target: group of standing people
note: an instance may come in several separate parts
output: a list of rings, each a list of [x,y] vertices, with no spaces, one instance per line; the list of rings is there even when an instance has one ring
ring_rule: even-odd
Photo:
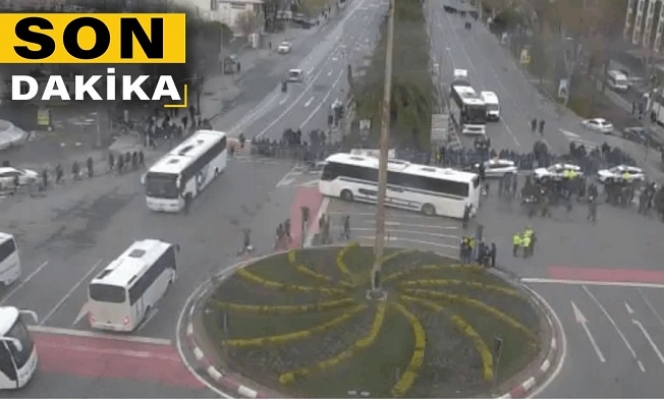
[[[536,240],[536,236],[534,231],[531,227],[527,227],[524,231],[520,232],[516,232],[513,236],[513,257],[518,257],[519,250],[523,253],[523,258],[527,258],[531,257],[534,253],[534,247]]]
[[[462,236],[460,244],[460,254],[459,256],[461,264],[467,265],[473,263],[473,261],[487,268],[494,268],[496,264],[496,253],[497,249],[495,243],[493,242],[489,245],[482,241],[477,242],[475,238],[471,236]],[[473,260],[473,256],[475,256],[475,260]]]

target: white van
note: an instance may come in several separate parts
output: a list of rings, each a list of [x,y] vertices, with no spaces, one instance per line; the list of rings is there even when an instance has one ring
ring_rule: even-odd
[[[300,69],[291,69],[289,71],[287,80],[290,82],[303,82],[304,80],[304,72]]]
[[[170,286],[176,280],[176,259],[175,255],[179,250],[179,246],[153,239],[146,239],[133,243],[122,255],[112,262],[97,276],[90,283],[88,287],[88,300],[87,309],[90,326],[95,329],[130,332],[136,329],[141,323],[149,318],[157,303],[165,294]]]
[[[615,91],[627,91],[629,88],[629,81],[626,75],[620,71],[616,70],[610,70],[607,74],[607,83],[610,88]]]
[[[486,105],[487,115],[487,121],[500,121],[500,105],[498,96],[494,92],[488,91],[482,91],[480,94],[482,98]]]
[[[468,78],[468,71],[464,69],[454,69],[453,74],[453,83],[464,83],[468,84],[469,83]]]
[[[21,274],[21,269],[20,260],[17,243],[13,235],[0,232],[0,285],[9,285],[18,279]]]

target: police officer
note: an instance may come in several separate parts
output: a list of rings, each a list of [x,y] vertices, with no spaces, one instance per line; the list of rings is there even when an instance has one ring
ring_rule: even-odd
[[[522,243],[522,239],[520,233],[516,232],[518,233],[514,233],[512,240],[513,246],[513,256],[517,258],[519,248],[521,247]]]
[[[524,258],[527,258],[531,256],[530,251],[531,250],[532,238],[524,234],[522,238],[521,239],[521,247],[523,248],[523,252]]]
[[[525,237],[529,238],[527,248],[528,246],[528,253],[531,257],[534,253],[534,247],[536,240],[536,236],[534,231],[529,227],[527,227],[524,232],[524,237]]]

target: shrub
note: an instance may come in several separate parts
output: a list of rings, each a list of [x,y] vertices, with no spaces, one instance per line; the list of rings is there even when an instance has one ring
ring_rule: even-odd
[[[333,281],[332,278],[324,274],[319,273],[309,268],[306,265],[297,263],[296,251],[292,248],[288,253],[289,264],[296,269],[299,273],[321,281],[328,282],[328,283]]]
[[[341,308],[355,304],[355,300],[351,298],[343,298],[340,299],[324,302],[296,305],[249,305],[226,302],[214,301],[212,304],[217,307],[234,311],[258,313],[265,314],[292,314],[319,311],[325,311],[337,308]]]
[[[405,372],[402,374],[392,390],[393,397],[402,397],[408,392],[414,383],[421,368],[422,367],[426,345],[426,335],[423,327],[419,319],[402,304],[398,302],[395,306],[397,310],[407,318],[413,330],[415,338],[415,344],[413,353]]]
[[[313,327],[309,329],[289,333],[281,335],[263,337],[247,339],[232,339],[222,342],[228,346],[239,347],[249,347],[262,346],[287,343],[291,341],[304,339],[314,335],[326,332],[346,322],[367,308],[365,305],[358,305],[337,317],[322,324]]]
[[[348,291],[339,288],[319,287],[314,287],[299,285],[282,283],[265,279],[246,270],[243,268],[238,270],[238,274],[245,279],[269,289],[284,290],[289,291],[310,293],[311,292],[317,292],[328,295],[344,294]]]
[[[474,346],[480,357],[482,364],[482,368],[483,378],[487,381],[491,381],[493,378],[493,355],[486,343],[470,324],[458,315],[452,315],[450,318],[460,332],[473,341]],[[441,306],[431,301],[407,296],[401,296],[402,299],[413,303],[421,305],[435,312],[445,313],[445,309]]]
[[[461,304],[479,309],[489,314],[505,323],[513,328],[522,332],[533,340],[537,340],[537,338],[531,331],[518,321],[495,308],[475,299],[459,295],[434,291],[418,289],[406,289],[406,292],[413,296],[428,298],[436,300],[442,300],[447,302]]]
[[[442,286],[467,286],[489,291],[493,291],[508,296],[519,297],[520,293],[516,290],[496,285],[485,284],[480,282],[469,281],[465,281],[454,279],[450,279],[446,280],[442,279],[421,279],[423,280],[418,280],[403,282],[401,286],[421,287]]]
[[[332,357],[316,363],[313,368],[302,368],[282,374],[279,378],[280,383],[285,384],[294,382],[297,378],[307,376],[315,372],[320,372],[331,368],[354,355],[360,350],[370,346],[374,343],[379,334],[383,324],[387,308],[386,304],[381,302],[377,307],[373,323],[368,334],[357,341],[347,349]]]
[[[352,242],[343,247],[337,254],[336,263],[337,267],[344,276],[352,281],[352,276],[351,272],[345,262],[345,257],[348,252],[349,251],[358,247],[359,247],[359,244],[355,242]]]

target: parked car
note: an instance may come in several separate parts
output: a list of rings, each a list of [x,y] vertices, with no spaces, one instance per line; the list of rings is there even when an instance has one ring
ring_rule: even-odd
[[[518,168],[514,162],[510,160],[498,159],[491,159],[483,163],[486,178],[501,178],[509,174],[515,174],[518,172]],[[478,171],[480,167],[480,163],[474,165],[474,171]]]
[[[592,119],[589,119],[582,121],[582,125],[587,129],[601,133],[607,134],[611,134],[613,132],[614,128],[610,122],[603,118],[596,118]]]
[[[630,176],[630,181],[641,181],[645,180],[645,175],[642,169],[633,166],[623,165],[619,165],[608,169],[599,170],[597,173],[598,180],[602,183],[616,179],[623,179],[624,174],[627,172]]]
[[[285,54],[290,53],[291,49],[292,49],[292,45],[290,42],[284,41],[280,43],[277,49],[277,52],[280,54]]]
[[[576,165],[567,163],[563,164],[559,163],[560,164],[555,164],[547,168],[538,168],[534,170],[534,176],[537,181],[544,178],[550,178],[555,180],[559,180],[563,178],[564,172],[570,170],[575,172],[580,175],[583,175],[582,171],[580,167]]]
[[[0,188],[5,189],[14,187],[16,177],[18,177],[18,181],[20,186],[32,184],[37,181],[40,175],[36,172],[31,170],[12,167],[0,167]]]

